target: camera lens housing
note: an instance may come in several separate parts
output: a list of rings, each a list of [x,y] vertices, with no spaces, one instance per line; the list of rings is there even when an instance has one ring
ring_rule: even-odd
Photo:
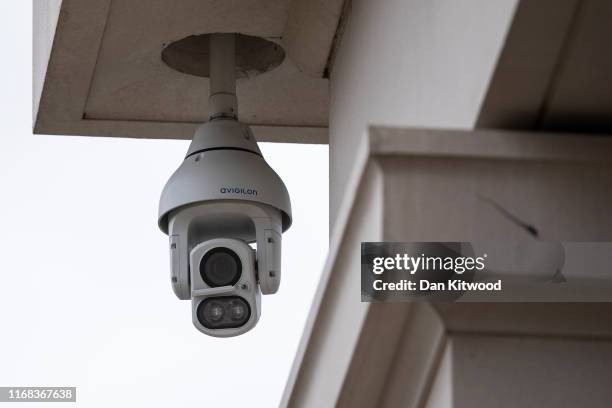
[[[199,322],[206,328],[214,330],[219,329],[237,328],[243,326],[249,319],[251,314],[251,310],[247,301],[241,297],[237,296],[220,296],[218,297],[212,297],[204,299],[198,306],[196,314]]]
[[[257,280],[255,250],[246,242],[242,240],[229,238],[214,238],[201,242],[190,250],[190,278],[192,305],[192,321],[196,328],[206,334],[217,337],[230,337],[246,332],[255,326],[261,313],[261,292]]]
[[[235,252],[228,248],[222,247],[218,247],[212,249],[205,254],[200,263],[200,274],[205,283],[211,287],[232,286],[236,284],[241,277],[242,269],[242,264],[239,257]]]

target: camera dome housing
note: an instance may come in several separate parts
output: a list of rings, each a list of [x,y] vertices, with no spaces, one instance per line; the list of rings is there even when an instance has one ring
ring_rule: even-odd
[[[281,179],[265,160],[249,127],[231,119],[218,119],[201,125],[197,130],[183,163],[169,179],[164,188],[160,199],[158,223],[161,230],[168,234],[169,213],[182,207],[200,203],[221,200],[232,200],[249,201],[268,205],[279,210],[281,214],[283,232],[289,228],[292,222],[290,198],[287,190]]]

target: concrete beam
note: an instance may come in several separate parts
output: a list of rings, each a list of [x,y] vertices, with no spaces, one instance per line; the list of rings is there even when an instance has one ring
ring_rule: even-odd
[[[609,50],[609,39],[612,35],[612,26],[608,23],[612,17],[612,3],[605,0],[543,0],[539,1],[521,1],[516,12],[475,126],[486,128],[528,129],[597,133],[612,133],[612,86],[609,77],[612,67],[612,56]]]
[[[538,2],[528,1],[521,1],[518,6],[492,78],[475,126],[485,128],[536,129],[557,70],[563,57],[564,48],[569,38],[580,0],[543,0]]]
[[[531,338],[607,342],[606,353],[612,345],[612,303],[516,303],[382,304],[360,303],[360,243],[364,241],[510,241],[524,239],[524,232],[465,197],[479,192],[507,204],[518,214],[538,226],[545,239],[565,241],[612,241],[612,226],[609,211],[612,206],[612,194],[606,186],[612,185],[612,139],[591,136],[484,130],[472,131],[371,127],[359,149],[330,243],[330,253],[283,399],[283,406],[419,407],[436,397],[448,402],[446,381],[456,376],[440,378],[449,357],[456,365],[460,354],[445,357],[445,346],[461,335],[478,336],[525,337],[527,346],[532,344]],[[585,382],[571,385],[600,393],[602,389]],[[453,390],[453,407],[465,406],[467,399],[457,401]],[[552,369],[557,368],[547,356],[541,361]],[[586,358],[580,368],[586,370],[594,361]],[[544,377],[541,389],[551,386]],[[543,342],[542,355],[548,356]],[[512,365],[511,358],[502,363]]]

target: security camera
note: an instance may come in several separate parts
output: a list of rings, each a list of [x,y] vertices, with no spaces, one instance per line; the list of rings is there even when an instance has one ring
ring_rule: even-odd
[[[193,323],[202,332],[213,336],[224,337],[242,334],[255,326],[260,314],[260,293],[273,294],[278,290],[281,276],[281,254],[282,234],[291,224],[291,205],[287,190],[281,179],[266,163],[248,126],[231,119],[217,119],[207,123],[199,128],[182,164],[166,184],[160,200],[159,226],[169,237],[172,287],[178,299],[192,299]]]
[[[179,299],[191,300],[193,325],[203,333],[218,337],[237,336],[255,327],[261,313],[261,294],[273,294],[278,290],[281,277],[281,255],[282,233],[290,227],[292,220],[290,199],[285,185],[264,159],[250,128],[236,120],[235,84],[231,87],[232,81],[226,78],[223,86],[213,83],[213,67],[211,66],[211,120],[198,128],[183,162],[164,187],[160,201],[158,223],[161,230],[169,236],[171,280],[173,291]],[[227,49],[233,47],[232,35],[220,34],[211,37],[211,65],[222,58],[212,56],[215,49],[223,51],[221,57],[227,58]],[[224,74],[228,70],[216,70]]]

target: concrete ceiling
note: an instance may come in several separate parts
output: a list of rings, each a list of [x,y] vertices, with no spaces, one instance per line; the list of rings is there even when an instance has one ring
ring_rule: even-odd
[[[286,58],[276,69],[254,77],[239,79],[237,86],[240,120],[253,125],[256,137],[263,141],[326,143],[328,118],[328,82],[324,74],[344,1],[280,0],[186,0],[178,2],[169,0],[100,0],[92,3],[75,0],[43,0],[35,2],[34,87],[35,133],[90,135],[145,138],[191,138],[196,125],[207,120],[208,79],[184,74],[170,68],[161,60],[161,52],[168,44],[192,35],[215,32],[236,32],[265,38],[278,44],[285,50]]]
[[[212,32],[237,32],[262,37],[279,44],[287,55],[282,64],[266,74],[238,80],[240,119],[252,125],[257,138],[262,141],[326,143],[329,101],[327,71],[344,0],[187,0],[179,2],[168,0],[101,0],[94,2],[71,0],[42,0],[34,2],[34,133],[113,136],[120,137],[190,139],[197,124],[207,120],[208,79],[175,72],[160,59],[165,45],[191,35]],[[612,82],[607,80],[612,64],[609,40],[612,36],[612,2],[605,0],[539,0],[539,2],[520,1],[475,127],[612,133]]]

